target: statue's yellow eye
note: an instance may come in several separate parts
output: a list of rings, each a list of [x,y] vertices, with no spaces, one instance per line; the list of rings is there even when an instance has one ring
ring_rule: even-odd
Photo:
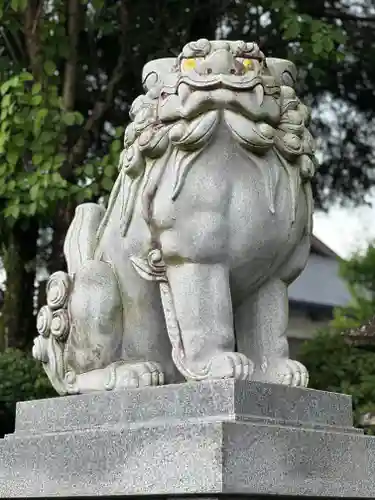
[[[242,63],[244,67],[246,70],[250,70],[253,66],[253,61],[250,59],[244,59]]]
[[[183,59],[181,65],[182,69],[186,71],[192,70],[195,69],[197,63],[196,59],[192,58],[187,58],[189,59]]]

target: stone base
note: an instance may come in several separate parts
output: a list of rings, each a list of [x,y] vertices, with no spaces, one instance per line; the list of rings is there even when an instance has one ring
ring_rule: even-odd
[[[366,437],[352,426],[351,399],[347,396],[305,389],[230,380],[207,382],[66,397],[18,404],[15,433],[0,442],[0,497],[5,498],[158,495],[172,497],[176,495],[239,495],[254,496],[262,494],[274,495],[324,497],[375,497],[374,438]]]

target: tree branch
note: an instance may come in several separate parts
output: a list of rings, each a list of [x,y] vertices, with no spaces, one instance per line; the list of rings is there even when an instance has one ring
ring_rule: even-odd
[[[78,40],[80,29],[81,13],[80,4],[80,0],[68,0],[67,4],[68,18],[69,57],[66,62],[65,66],[63,88],[63,96],[62,94],[64,109],[69,110],[74,108],[76,89],[77,68],[78,58]]]
[[[351,21],[371,24],[375,23],[375,16],[363,16],[341,11],[328,9],[322,13],[322,17],[326,17],[332,19],[337,19]]]
[[[332,20],[351,21],[359,23],[364,23],[371,24],[375,22],[375,15],[362,15],[351,12],[344,10],[340,10],[339,8],[327,7],[322,4],[316,2],[312,2],[304,6],[304,11],[308,14],[315,18],[324,19],[324,18]]]
[[[95,105],[91,114],[84,125],[82,133],[70,152],[67,163],[62,170],[61,175],[68,180],[73,177],[74,166],[83,162],[89,148],[92,135],[96,133],[100,127],[106,113],[113,103],[117,86],[123,77],[125,72],[127,57],[127,52],[126,33],[128,25],[128,19],[127,0],[122,0],[119,7],[120,29],[119,39],[120,51],[116,65],[110,78],[105,92],[101,99]]]
[[[24,15],[24,33],[27,52],[30,62],[31,72],[36,80],[40,80],[42,76],[41,51],[41,45],[39,25],[43,10],[43,1],[37,0],[28,0]]]

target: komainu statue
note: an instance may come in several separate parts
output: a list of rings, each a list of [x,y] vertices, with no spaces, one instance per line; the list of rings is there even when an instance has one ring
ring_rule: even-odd
[[[309,112],[295,94],[296,68],[290,61],[266,57],[255,43],[201,40],[186,45],[177,59],[167,58],[148,62],[143,71],[144,94],[136,98],[130,112],[131,122],[126,129],[118,176],[106,208],[90,203],[79,205],[66,237],[64,249],[69,273],[57,272],[51,276],[47,288],[47,304],[39,311],[33,355],[42,362],[52,384],[61,395],[218,378],[247,379],[305,387],[308,382],[308,371],[299,362],[289,359],[287,338],[288,310],[287,286],[302,272],[309,255],[313,205],[310,182],[316,167],[312,137],[307,129]]]

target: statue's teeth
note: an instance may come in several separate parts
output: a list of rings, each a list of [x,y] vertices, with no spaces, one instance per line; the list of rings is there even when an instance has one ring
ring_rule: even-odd
[[[264,89],[262,85],[258,84],[255,88],[254,90],[257,98],[258,105],[260,106],[263,104],[264,96]]]

